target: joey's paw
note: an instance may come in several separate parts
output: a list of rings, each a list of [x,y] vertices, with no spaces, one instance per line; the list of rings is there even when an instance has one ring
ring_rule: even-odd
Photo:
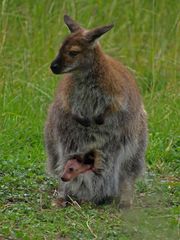
[[[103,170],[103,166],[101,162],[97,161],[96,160],[92,169],[94,170],[92,171],[98,172],[102,172]]]
[[[87,152],[84,156],[83,163],[86,164],[90,164],[92,166],[91,169],[94,173],[98,174],[102,174],[101,173],[103,169],[102,154],[102,152],[100,150],[96,149],[92,149],[91,151]]]
[[[54,207],[61,208],[65,208],[68,204],[68,203],[65,199],[61,198],[57,198],[57,199],[52,200],[51,205]]]
[[[92,171],[97,175],[101,175],[102,169],[94,169],[93,167]]]
[[[98,170],[98,171],[102,171],[105,166],[104,161],[103,163],[103,158],[104,160],[102,153],[103,155],[102,151],[96,149],[95,151],[95,155],[94,168]]]

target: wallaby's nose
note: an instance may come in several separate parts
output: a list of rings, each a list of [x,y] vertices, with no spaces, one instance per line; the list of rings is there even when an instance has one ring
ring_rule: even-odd
[[[50,67],[53,73],[56,74],[60,74],[60,69],[58,64],[56,63],[52,63]]]

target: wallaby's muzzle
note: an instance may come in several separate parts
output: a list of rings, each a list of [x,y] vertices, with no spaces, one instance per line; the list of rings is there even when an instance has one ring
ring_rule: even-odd
[[[50,67],[53,73],[56,74],[60,74],[61,71],[60,70],[59,64],[55,61],[52,62]]]

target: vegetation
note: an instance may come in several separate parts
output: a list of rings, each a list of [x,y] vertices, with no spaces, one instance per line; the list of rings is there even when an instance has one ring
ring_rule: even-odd
[[[95,239],[142,240],[154,239],[161,240],[178,239],[179,230],[178,215],[179,211],[178,204],[180,190],[178,161],[179,156],[179,115],[178,88],[180,57],[180,0],[135,0],[131,1],[115,0],[110,1],[96,0],[87,1],[79,0],[66,1],[48,0],[13,0],[0,0],[0,7],[0,164],[0,239]],[[60,44],[68,33],[63,21],[63,13],[67,13],[88,28],[113,22],[115,26],[100,42],[107,53],[121,60],[135,75],[143,96],[149,119],[149,144],[147,152],[147,173],[145,178],[137,182],[134,207],[127,211],[117,210],[114,205],[95,206],[87,203],[81,206],[76,205],[63,209],[57,209],[51,205],[57,184],[56,180],[49,178],[45,172],[45,155],[43,139],[43,129],[48,107],[53,97],[59,78],[52,74],[49,69],[50,62],[55,56]]]

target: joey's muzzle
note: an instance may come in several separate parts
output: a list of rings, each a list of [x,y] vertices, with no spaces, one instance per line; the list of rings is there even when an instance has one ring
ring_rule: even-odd
[[[62,176],[61,179],[63,182],[67,182],[71,180]]]

